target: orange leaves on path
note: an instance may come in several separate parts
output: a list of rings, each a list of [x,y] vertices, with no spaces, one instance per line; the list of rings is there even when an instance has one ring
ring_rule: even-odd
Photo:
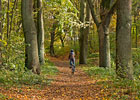
[[[76,71],[74,75],[71,74],[71,70],[69,67],[69,62],[67,61],[59,60],[55,58],[51,58],[51,61],[54,62],[57,67],[59,71],[59,74],[56,76],[46,76],[50,79],[51,79],[55,80],[48,86],[41,86],[37,85],[33,86],[23,86],[20,88],[16,88],[12,87],[12,88],[5,90],[7,89],[0,88],[0,93],[7,96],[9,98],[13,98],[21,100],[108,100],[113,100],[113,98],[111,99],[110,98],[110,96],[115,95],[114,98],[114,99],[115,99],[118,94],[112,89],[110,90],[106,87],[101,84],[97,84],[98,81],[93,78],[92,79],[88,76],[82,71],[78,68],[76,66]],[[110,88],[112,88],[111,86]]]

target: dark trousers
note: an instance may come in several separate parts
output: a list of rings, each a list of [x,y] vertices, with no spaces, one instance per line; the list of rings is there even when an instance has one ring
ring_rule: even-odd
[[[72,72],[75,72],[75,59],[70,59],[70,65],[72,68]]]

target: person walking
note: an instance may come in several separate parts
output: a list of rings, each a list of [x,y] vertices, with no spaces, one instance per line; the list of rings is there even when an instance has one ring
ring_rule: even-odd
[[[72,48],[70,51],[69,58],[70,64],[70,68],[72,68],[72,74],[74,74],[75,70],[75,57],[74,50]]]

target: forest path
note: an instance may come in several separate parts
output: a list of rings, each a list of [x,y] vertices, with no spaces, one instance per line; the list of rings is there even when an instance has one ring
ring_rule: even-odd
[[[76,70],[73,76],[72,72],[71,74],[71,69],[69,67],[69,62],[64,60],[62,60],[55,58],[54,58],[49,59],[53,62],[59,71],[59,74],[57,76],[53,77],[54,80],[49,88],[50,88],[48,92],[47,90],[46,95],[49,98],[46,100],[96,100],[101,100],[102,97],[104,97],[102,91],[102,86],[96,84],[97,80],[92,79],[80,69],[80,65],[78,68],[76,65]]]
[[[87,74],[80,69],[80,66],[76,66],[76,71],[73,76],[69,67],[69,63],[68,61],[52,57],[50,57],[50,61],[53,62],[59,71],[59,72],[57,75],[53,76],[46,76],[51,80],[53,80],[51,84],[50,85],[46,85],[40,86],[42,85],[32,86],[21,86],[20,88],[14,87],[12,87],[8,89],[7,90],[1,87],[0,88],[0,93],[4,94],[5,95],[9,97],[7,98],[12,98],[14,97],[16,99],[10,99],[13,100],[105,100],[104,98],[107,94],[106,95],[106,91],[104,91],[104,87],[100,84],[100,85],[96,83],[100,80],[95,80],[94,78],[90,78]],[[5,99],[3,100],[7,100],[9,99]]]

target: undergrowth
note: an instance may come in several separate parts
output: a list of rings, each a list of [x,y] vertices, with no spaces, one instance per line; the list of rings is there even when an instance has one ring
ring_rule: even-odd
[[[49,84],[50,82],[50,81],[47,77],[47,75],[56,75],[58,71],[54,65],[50,62],[48,61],[50,60],[46,60],[46,63],[42,66],[41,67],[41,74],[39,75],[33,74],[31,70],[26,70],[26,71],[23,69],[15,69],[11,70],[3,69],[0,71],[0,85],[9,86],[24,85],[33,85],[38,84],[42,85],[45,84]]]
[[[104,90],[104,93],[105,91],[108,95],[104,98],[108,99],[117,100],[139,100],[140,98],[140,80],[138,79],[131,80],[118,78],[115,73],[114,69],[107,69],[94,66],[90,67],[83,67],[82,69],[90,76],[92,76],[90,77],[95,79],[93,80],[97,80],[96,84],[98,85],[102,85],[102,86]],[[106,92],[111,91],[108,93]]]
[[[133,73],[134,79],[134,80],[123,79],[118,77],[117,76],[115,70],[114,57],[116,56],[112,56],[112,60],[111,65],[113,66],[109,69],[95,66],[93,66],[92,62],[98,58],[98,55],[94,54],[89,55],[88,62],[89,65],[82,68],[87,74],[96,80],[97,80],[96,84],[101,85],[105,91],[108,95],[105,97],[106,99],[117,100],[140,100],[140,53],[140,49],[133,49],[133,55],[132,53],[133,58],[134,74]],[[106,92],[110,91],[110,93],[108,93]]]

